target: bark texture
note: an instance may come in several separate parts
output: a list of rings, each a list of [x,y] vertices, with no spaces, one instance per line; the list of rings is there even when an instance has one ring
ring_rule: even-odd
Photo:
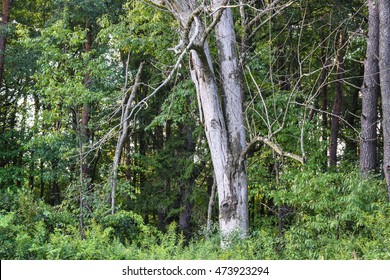
[[[343,88],[344,66],[344,54],[343,50],[344,40],[344,36],[342,31],[340,31],[339,36],[337,60],[336,61],[336,71],[337,71],[336,75],[337,79],[336,86],[336,91],[333,108],[333,114],[331,122],[331,141],[329,155],[330,153],[329,164],[331,166],[337,166],[338,139],[340,127],[340,119],[343,102]]]
[[[241,153],[245,147],[245,132],[242,105],[242,78],[240,72],[238,56],[236,51],[237,45],[233,19],[229,7],[229,1],[223,0],[212,0],[213,19],[210,25],[206,27],[199,14],[204,7],[193,0],[188,1],[178,0],[152,1],[156,4],[169,10],[182,25],[181,33],[183,42],[192,44],[190,54],[190,70],[192,79],[196,87],[201,117],[204,123],[206,135],[210,151],[217,188],[219,204],[219,222],[221,231],[224,236],[229,236],[232,232],[239,231],[244,237],[248,231],[247,180],[246,172],[241,159]],[[221,74],[222,86],[221,91],[216,76],[207,42],[207,38],[211,30],[215,30]],[[220,95],[222,91],[222,99]]]
[[[362,174],[366,174],[370,172],[375,171],[377,162],[376,158],[377,140],[377,110],[379,90],[379,67],[378,63],[379,49],[379,12],[377,2],[376,0],[368,0],[369,18],[369,22],[367,44],[366,57],[364,65],[364,79],[361,92],[362,94],[362,109],[361,124],[360,147],[360,169]]]
[[[243,104],[243,92],[242,77],[237,50],[236,37],[233,19],[230,8],[226,8],[223,12],[219,22],[216,26],[215,32],[218,49],[219,60],[225,117],[228,145],[227,165],[225,172],[229,179],[229,193],[224,189],[218,189],[218,197],[224,198],[224,200],[219,199],[219,204],[221,216],[220,223],[221,228],[238,228],[247,231],[249,226],[248,213],[247,188],[247,175],[244,166],[240,160],[240,156],[246,145],[246,132],[244,127]],[[234,214],[231,221],[228,216],[224,217],[227,203]],[[215,7],[219,7],[223,5],[222,0],[215,0],[213,3]]]
[[[6,38],[7,28],[9,20],[9,11],[10,3],[13,1],[7,0],[3,0],[2,3],[2,18],[0,24],[0,86],[1,88],[3,84],[4,70],[5,54],[6,46]]]
[[[380,79],[382,102],[382,109],[383,119],[382,123],[383,129],[383,167],[388,191],[389,201],[390,199],[390,2],[387,0],[378,0],[379,7],[379,23],[380,21],[379,30],[380,35],[379,46],[379,61]]]

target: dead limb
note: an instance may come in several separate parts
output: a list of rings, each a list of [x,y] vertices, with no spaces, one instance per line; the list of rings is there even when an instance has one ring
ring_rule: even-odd
[[[260,142],[264,143],[282,157],[287,157],[295,160],[303,164],[305,163],[305,159],[302,157],[293,153],[287,152],[286,152],[275,142],[271,141],[271,139],[265,137],[259,136],[255,136],[250,142],[241,153],[239,160],[240,164],[245,158],[245,157],[248,153],[253,147],[255,145]]]

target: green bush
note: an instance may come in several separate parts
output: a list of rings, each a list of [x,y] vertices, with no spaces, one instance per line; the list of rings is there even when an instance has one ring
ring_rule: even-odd
[[[313,171],[286,172],[282,175],[279,187],[271,189],[263,188],[265,200],[272,208],[285,207],[290,213],[284,218],[282,232],[278,226],[276,214],[267,213],[259,214],[248,238],[244,239],[233,237],[228,248],[221,249],[219,232],[215,228],[212,232],[201,231],[190,240],[186,240],[175,223],[170,224],[164,233],[149,225],[145,225],[141,216],[131,211],[119,211],[115,214],[89,220],[85,228],[85,238],[81,237],[77,213],[70,212],[63,207],[51,207],[39,200],[34,200],[32,194],[25,190],[11,193],[7,191],[0,195],[0,202],[3,208],[0,213],[0,259],[390,259],[390,209],[386,191],[381,180],[376,178],[362,179],[358,173],[351,172],[327,173],[317,173]]]
[[[284,249],[281,258],[292,259],[349,259],[353,258],[370,259],[376,258],[385,259],[390,259],[390,214],[386,191],[381,180],[373,178],[369,179],[364,179],[357,173],[352,172],[348,173],[330,173],[320,174],[313,172],[288,173],[284,178],[284,185],[282,190],[273,192],[273,199],[277,204],[286,206],[294,210],[290,218],[290,226],[284,230]]]

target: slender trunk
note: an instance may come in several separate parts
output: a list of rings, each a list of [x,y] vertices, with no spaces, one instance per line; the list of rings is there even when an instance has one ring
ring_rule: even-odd
[[[382,123],[383,129],[383,167],[388,191],[389,201],[390,199],[390,2],[387,0],[379,0],[379,23],[380,21],[379,30],[380,34],[379,38],[379,61],[380,79],[382,102],[382,109],[383,119]]]
[[[318,89],[317,96],[314,104],[314,108],[311,111],[309,116],[309,120],[311,121],[316,113],[316,109],[318,108],[320,100],[322,97],[322,102],[321,109],[324,113],[322,115],[323,124],[327,122],[326,117],[327,119],[326,108],[327,110],[326,98],[327,92],[327,88],[328,66],[327,68],[328,61],[326,47],[326,43],[325,36],[323,32],[322,31],[320,35],[321,37],[321,63],[322,67],[320,77],[319,76]],[[326,127],[325,125],[324,128]]]
[[[125,163],[126,167],[125,172],[125,176],[126,180],[130,182],[132,177],[131,166],[131,159],[129,155],[130,155],[131,151],[131,144],[130,137],[129,132],[127,136],[126,135],[126,140],[124,146],[126,159],[125,157]]]
[[[194,169],[189,177],[190,178],[183,179],[181,193],[182,193],[181,200],[181,204],[180,206],[182,210],[179,215],[179,227],[184,233],[186,237],[189,237],[190,229],[190,223],[192,216],[193,208],[193,204],[191,199],[196,182],[196,178],[198,175]],[[185,137],[185,144],[182,148],[184,153],[193,155],[195,152],[195,145],[194,140],[192,134],[193,128],[190,124],[179,125],[182,135]],[[190,100],[187,98],[187,105],[190,105]]]
[[[52,163],[53,178],[52,185],[52,205],[55,206],[60,204],[60,191],[58,182],[58,178],[57,171],[58,165],[55,161],[55,163]]]
[[[359,99],[360,89],[354,89],[352,93],[351,91],[352,96],[348,105],[349,106],[345,119],[347,123],[353,127],[357,126],[358,125],[354,123],[357,121],[356,115],[359,108]],[[345,155],[346,155],[345,159],[352,162],[357,162],[359,154],[358,151],[358,143],[359,142],[354,139],[347,137],[345,139]],[[363,77],[363,69],[361,66],[361,73],[359,76]]]
[[[33,130],[34,134],[36,132],[38,128],[39,116],[40,106],[40,102],[38,96],[35,94],[33,94],[34,104],[34,119]],[[35,154],[33,150],[29,152],[31,153],[30,171],[29,178],[29,185],[31,188],[32,189],[34,188],[35,174]]]
[[[0,88],[3,87],[4,68],[5,56],[6,46],[7,28],[9,20],[9,12],[10,0],[3,0],[2,3],[2,18],[0,24]]]
[[[79,191],[79,204],[80,212],[79,216],[80,232],[82,238],[85,239],[85,227],[84,220],[86,204],[87,203],[86,198],[88,195],[88,191],[91,190],[90,181],[90,171],[87,154],[88,153],[87,148],[89,144],[90,136],[89,124],[90,118],[90,105],[87,101],[83,103],[81,115],[81,120],[79,128],[79,151],[80,171],[79,184],[80,182]],[[86,30],[85,53],[90,52],[92,48],[92,34],[91,25],[87,19]],[[84,85],[87,89],[89,87],[90,79],[89,73],[86,73],[84,77]],[[77,120],[77,125],[79,122]]]
[[[360,170],[363,175],[376,170],[377,165],[376,155],[377,143],[377,122],[378,114],[377,110],[379,90],[379,67],[378,63],[379,49],[379,12],[377,2],[376,0],[368,0],[369,18],[369,22],[367,44],[366,57],[364,65],[364,79],[362,89],[362,108],[361,125],[360,148]]]
[[[123,147],[126,140],[128,133],[130,112],[131,106],[135,97],[140,83],[142,70],[143,68],[144,62],[141,62],[133,85],[132,91],[130,95],[127,99],[127,102],[122,104],[123,108],[120,123],[120,129],[118,135],[118,139],[114,156],[114,159],[112,167],[110,184],[111,186],[111,213],[113,214],[115,213],[116,195],[116,191],[118,175],[118,170],[120,162]],[[125,102],[126,98],[123,99]]]
[[[179,228],[184,234],[184,236],[189,237],[190,222],[191,220],[193,205],[191,202],[191,196],[194,184],[191,184],[195,182],[184,182],[186,183],[182,186],[181,193],[181,209],[182,209],[179,215]]]
[[[212,210],[213,212],[215,194],[217,186],[216,184],[215,175],[213,175],[213,184],[212,184],[210,196],[208,205],[207,220],[207,231],[209,231],[211,230],[212,222]]]
[[[331,121],[331,136],[330,155],[329,166],[337,166],[338,139],[340,127],[340,119],[343,101],[343,90],[344,64],[343,60],[344,60],[343,50],[342,50],[344,43],[344,36],[342,31],[340,31],[339,38],[338,47],[338,51],[336,63],[336,72],[337,70],[336,79],[337,79],[336,84],[336,92],[333,107],[333,115]]]
[[[79,218],[80,234],[82,239],[86,239],[85,232],[84,216],[85,212],[85,189],[84,187],[85,181],[83,169],[84,156],[83,153],[83,140],[81,136],[82,135],[81,130],[81,125],[79,125],[80,134],[79,137],[79,144],[78,142],[79,148],[79,164],[80,162],[79,169],[79,184],[78,188],[79,202]],[[80,124],[79,116],[78,112],[75,114],[76,118],[76,124]]]
[[[171,125],[171,122],[167,122],[167,131],[165,140],[164,138],[164,130],[163,126],[159,125],[154,128],[153,143],[153,148],[157,154],[158,153],[161,152],[164,147],[164,142],[169,142],[171,135],[170,129]],[[158,227],[159,229],[164,231],[168,223],[169,225],[171,217],[169,217],[167,213],[168,213],[169,209],[165,206],[163,202],[158,202],[157,206],[158,222],[159,220]],[[172,186],[172,175],[166,174],[164,182],[165,180],[164,186],[160,190],[163,194],[167,195],[171,192]],[[181,198],[185,198],[185,192],[183,191],[184,187],[183,186],[180,188]],[[181,202],[175,201],[175,208]],[[180,229],[180,223],[179,226]]]
[[[83,184],[88,185],[88,189],[90,189],[89,184],[90,186],[90,169],[87,157],[87,152],[86,146],[88,146],[90,138],[90,132],[89,125],[91,110],[89,102],[84,102],[82,109],[81,118],[80,134],[82,147],[81,148],[82,155],[83,160],[80,164],[82,165],[81,169],[83,180]],[[86,26],[87,31],[85,45],[85,52],[87,53],[91,51],[92,47],[92,33],[91,26],[88,20]],[[89,73],[86,73],[84,79],[84,85],[88,89],[90,81],[90,77]]]
[[[321,113],[322,123],[322,141],[328,142],[328,116],[327,112],[328,108],[328,86],[326,82],[325,82],[321,90],[322,99],[321,102],[321,107],[322,115]],[[327,162],[328,161],[324,160],[323,165],[325,171],[327,168]],[[327,158],[327,149],[325,149],[324,154],[324,159],[328,159]]]
[[[42,158],[40,161],[40,198],[43,199],[44,197],[44,191],[45,187],[43,177],[44,179],[44,166]]]
[[[89,141],[89,134],[90,136],[88,125],[89,125],[90,115],[90,107],[88,103],[84,103],[82,108],[81,119],[80,131],[81,145],[81,151],[82,155],[81,160],[82,158],[81,165],[81,170],[84,184],[88,184],[88,186],[90,182],[88,182],[90,177],[89,174],[89,166],[87,158],[87,148]]]

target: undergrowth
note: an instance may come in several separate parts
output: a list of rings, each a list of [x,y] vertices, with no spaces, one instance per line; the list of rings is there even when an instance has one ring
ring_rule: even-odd
[[[291,210],[282,232],[270,220],[274,217],[262,216],[259,223],[253,226],[247,239],[232,236],[229,248],[221,249],[220,242],[220,235],[216,229],[211,232],[200,231],[188,242],[175,223],[170,224],[164,233],[149,225],[144,224],[142,217],[132,211],[120,211],[114,215],[92,219],[85,230],[85,238],[82,238],[75,215],[62,206],[54,208],[34,199],[30,192],[25,190],[17,192],[5,191],[0,198],[0,259],[146,259],[276,259],[390,259],[390,214],[389,205],[381,180],[373,179],[363,180],[356,174],[344,174],[330,173],[318,175],[308,172],[299,174],[285,174],[283,187],[266,193],[276,206],[281,205]]]

